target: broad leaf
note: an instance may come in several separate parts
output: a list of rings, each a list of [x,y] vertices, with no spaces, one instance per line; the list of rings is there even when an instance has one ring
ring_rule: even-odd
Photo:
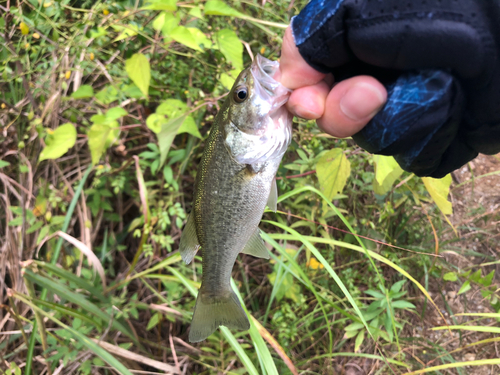
[[[180,21],[180,17],[176,16],[171,13],[165,13],[163,24],[161,28],[162,33],[165,38],[165,42],[168,42],[172,40],[170,36],[171,31],[177,27]]]
[[[202,51],[202,49],[197,43],[197,42],[193,36],[189,29],[183,26],[178,26],[171,31],[169,36],[177,42],[195,50]]]
[[[94,92],[92,86],[88,85],[81,85],[76,91],[71,94],[71,97],[75,99],[79,99],[92,97],[94,96]]]
[[[56,159],[60,157],[66,153],[71,147],[73,147],[76,141],[77,133],[74,125],[70,123],[67,123],[60,126],[47,136],[45,140],[46,146],[42,151],[40,155],[39,162],[47,159]]]
[[[223,29],[215,33],[215,38],[217,42],[217,46],[228,61],[233,65],[235,69],[242,70],[243,68],[243,45],[235,32],[229,29]]]
[[[157,10],[169,11],[173,12],[177,9],[176,2],[178,1],[174,0],[148,0],[147,2],[146,0],[146,5],[142,7],[142,9]]]
[[[452,181],[451,175],[449,174],[444,177],[440,179],[436,179],[428,177],[421,178],[427,190],[436,204],[443,214],[448,215],[452,215],[452,204],[447,199],[450,190],[450,186]]]
[[[321,190],[330,201],[337,195],[341,193],[345,185],[350,174],[350,164],[341,149],[336,148],[325,153],[318,161],[316,166],[316,170]]]
[[[158,135],[158,140],[160,152],[160,167],[165,162],[168,152],[173,141],[179,129],[187,116],[181,116],[176,118],[175,118],[162,125],[160,133]]]
[[[395,181],[400,177],[403,172],[403,170],[392,156],[373,155],[373,159],[375,164],[375,178],[373,181],[373,189],[375,193],[379,195],[383,195],[387,193],[392,187]]]
[[[144,54],[140,53],[136,53],[130,58],[126,60],[126,71],[129,77],[136,85],[141,91],[145,97],[148,97],[148,93],[151,75],[150,68],[150,64],[147,58]]]
[[[204,12],[207,15],[215,15],[230,16],[239,17],[244,15],[242,13],[232,8],[222,1],[218,0],[210,0],[205,3]]]
[[[220,81],[223,86],[227,89],[230,90],[232,87],[237,77],[240,72],[240,70],[235,69],[226,73],[222,73],[221,76]]]
[[[97,164],[102,156],[106,149],[106,144],[109,137],[113,128],[107,125],[103,124],[96,123],[92,125],[88,132],[88,143],[91,153],[92,160],[92,164]]]

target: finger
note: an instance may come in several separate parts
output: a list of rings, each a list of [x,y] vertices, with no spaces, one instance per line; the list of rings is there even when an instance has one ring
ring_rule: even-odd
[[[280,61],[281,83],[286,87],[293,89],[301,87],[313,85],[319,82],[324,78],[325,74],[318,72],[310,66],[307,63],[301,56],[293,38],[292,32],[290,26],[285,30]]]
[[[387,99],[387,92],[384,86],[374,78],[369,76],[358,76],[342,81],[332,88],[326,99],[325,106],[326,109],[322,117],[317,120],[317,124],[326,132],[334,136],[342,138],[351,136],[361,130],[383,106]]]
[[[327,83],[322,81],[314,85],[300,88],[293,91],[287,103],[287,107],[290,112],[296,116],[310,120],[317,119],[323,116],[325,108],[325,102],[330,89]]]

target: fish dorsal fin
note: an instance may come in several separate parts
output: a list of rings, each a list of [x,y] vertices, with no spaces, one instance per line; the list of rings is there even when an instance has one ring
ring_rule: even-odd
[[[195,223],[193,214],[190,214],[188,218],[187,222],[181,236],[179,248],[179,251],[183,260],[186,264],[190,264],[200,247],[200,245],[197,237]]]
[[[277,210],[277,204],[278,194],[277,187],[276,178],[274,178],[272,183],[271,184],[271,188],[267,203],[267,206],[274,212],[278,211]]]
[[[264,242],[260,236],[260,231],[258,226],[241,252],[241,253],[251,255],[255,257],[261,258],[268,259],[270,258],[268,249],[265,247]]]

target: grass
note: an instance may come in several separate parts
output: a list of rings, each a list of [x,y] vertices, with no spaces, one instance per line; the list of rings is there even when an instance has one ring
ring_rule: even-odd
[[[133,373],[242,374],[333,374],[359,367],[370,374],[470,373],[469,368],[498,373],[496,350],[499,304],[496,254],[499,210],[486,210],[472,204],[445,221],[419,179],[404,172],[384,195],[374,194],[374,159],[348,140],[338,140],[321,133],[314,123],[296,120],[292,143],[278,172],[279,213],[265,212],[261,234],[270,249],[271,261],[239,256],[231,282],[252,322],[249,332],[233,332],[223,327],[203,343],[192,345],[186,342],[202,269],[199,257],[186,266],[177,251],[181,231],[191,207],[194,181],[206,137],[233,75],[258,52],[274,60],[279,57],[283,29],[306,1],[240,2],[227,3],[185,2],[167,11],[152,2],[122,0],[113,3],[78,0],[54,2],[0,2],[10,10],[0,17],[0,205],[0,374],[129,374]],[[344,150],[337,155],[351,163],[342,193],[329,198],[320,182],[317,165],[332,148]],[[497,170],[489,170],[451,185],[455,207],[480,185],[499,175]],[[146,56],[151,72],[147,99],[141,91],[142,79],[128,75],[124,66],[135,53]],[[198,50],[177,35],[165,20],[191,30],[200,42]],[[216,37],[221,30],[235,36],[232,47],[241,50],[241,57],[226,52]],[[187,131],[179,134],[155,130],[153,119],[171,125],[187,121]],[[59,128],[69,122],[75,130],[74,143],[71,130],[58,142]],[[41,150],[56,156],[40,162]],[[215,4],[220,14],[203,14]]]

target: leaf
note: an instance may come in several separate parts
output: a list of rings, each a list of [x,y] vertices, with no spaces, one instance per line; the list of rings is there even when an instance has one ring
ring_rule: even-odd
[[[10,165],[10,163],[6,161],[2,160],[0,160],[0,168],[2,168]]]
[[[105,116],[107,121],[113,121],[118,119],[122,117],[127,115],[128,113],[126,110],[120,107],[113,107],[107,111]]]
[[[221,76],[220,81],[223,86],[228,90],[230,90],[234,84],[235,81],[239,74],[240,70],[235,69],[226,73],[222,73]]]
[[[355,349],[354,347],[355,352],[358,352],[364,340],[365,335],[365,331],[363,330],[361,330],[357,336],[355,342]]]
[[[145,3],[147,4],[140,9],[159,10],[174,12],[177,8],[176,4],[176,0],[150,0]]]
[[[94,91],[92,86],[88,85],[81,85],[76,91],[71,94],[71,97],[75,99],[79,99],[93,97],[94,95]]]
[[[164,18],[164,22],[162,27],[161,29],[162,33],[166,38],[168,40],[164,40],[167,42],[171,40],[170,36],[170,32],[175,28],[177,27],[180,21],[180,17],[174,15],[170,13],[166,13]]]
[[[449,272],[443,275],[443,279],[446,281],[450,281],[453,282],[458,280],[457,274],[454,272]]]
[[[205,3],[204,11],[205,15],[215,15],[230,16],[239,17],[244,15],[242,13],[232,8],[222,1],[218,0],[210,0]]]
[[[147,326],[146,330],[148,331],[155,327],[158,324],[159,320],[159,313],[155,313],[150,319],[147,325]]]
[[[203,17],[203,16],[199,7],[194,7],[193,9],[192,7],[188,13],[188,15],[194,17],[202,19]]]
[[[321,190],[330,201],[332,200],[334,196],[341,193],[345,185],[350,174],[350,164],[342,150],[337,148],[338,149],[333,149],[325,153],[318,161],[316,166],[316,170]]]
[[[164,115],[153,113],[154,114],[150,114],[146,120],[146,124],[148,128],[156,134],[160,133],[162,125],[167,123],[168,121]]]
[[[149,61],[145,55],[141,53],[136,53],[130,58],[126,60],[126,71],[129,77],[136,85],[139,88],[146,98],[148,97],[148,93],[151,75],[150,69],[150,65]]]
[[[166,123],[162,124],[161,130],[158,134],[158,140],[160,152],[160,167],[165,162],[168,152],[173,141],[179,129],[187,116],[181,116],[170,120]]]
[[[109,142],[110,138],[116,138],[112,135],[119,131],[118,123],[115,121],[112,125],[116,126],[111,126],[106,124],[102,124],[96,123],[92,125],[88,132],[88,144],[91,152],[92,162],[94,165],[98,163],[101,157],[112,142]]]
[[[400,177],[403,172],[403,170],[392,156],[373,155],[373,159],[375,164],[375,178],[373,181],[373,189],[375,193],[379,195],[383,195],[387,193],[391,188],[395,181]]]
[[[235,69],[242,70],[243,68],[243,45],[234,31],[227,29],[223,29],[215,33],[215,38],[217,42],[217,45],[221,52],[225,57],[228,62],[232,63]]]
[[[187,116],[182,124],[179,128],[177,132],[177,134],[186,133],[190,134],[196,137],[201,139],[202,137],[194,120],[191,116]]]
[[[47,159],[56,159],[60,157],[66,153],[71,147],[73,147],[76,141],[77,133],[74,125],[70,123],[67,123],[60,126],[47,136],[45,140],[46,146],[42,151],[40,155],[39,162]]]
[[[399,301],[393,301],[391,304],[393,308],[397,308],[402,309],[411,308],[409,309],[415,308],[415,305],[407,301],[401,300],[397,300]]]
[[[203,48],[209,48],[212,46],[212,42],[207,37],[200,29],[196,28],[187,28],[191,34],[194,39],[196,44],[199,46],[203,46]]]
[[[438,207],[444,215],[452,215],[452,204],[447,199],[450,190],[450,186],[452,181],[451,175],[449,174],[444,177],[440,179],[436,179],[428,177],[423,177],[422,180],[427,190]]]
[[[117,100],[118,98],[118,91],[115,87],[111,86],[106,86],[100,91],[95,95],[95,99],[99,102],[105,105],[109,104]]]
[[[111,25],[111,27],[117,31],[121,31],[121,33],[112,41],[114,42],[126,39],[127,38],[137,35],[139,30],[140,30],[139,26],[135,24],[129,24],[125,26],[121,25]]]
[[[193,35],[188,28],[187,28],[183,26],[178,26],[171,31],[169,36],[177,42],[195,50],[199,51],[203,51],[203,50],[197,43]]]
[[[165,23],[165,17],[167,13],[163,12],[161,12],[155,19],[152,23],[153,29],[155,29],[157,31],[161,30]]]
[[[458,295],[465,293],[471,289],[470,282],[470,280],[468,280],[464,282],[464,283],[461,287],[457,294]]]

